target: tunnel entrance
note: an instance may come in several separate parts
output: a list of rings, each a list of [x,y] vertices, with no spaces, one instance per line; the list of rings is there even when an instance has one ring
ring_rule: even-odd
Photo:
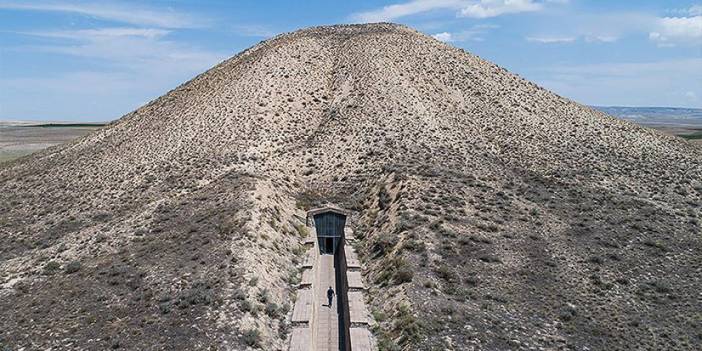
[[[350,318],[348,296],[348,285],[346,273],[346,258],[344,246],[344,229],[346,222],[347,215],[345,211],[334,207],[322,207],[324,208],[315,209],[308,212],[308,218],[312,217],[317,234],[317,241],[320,255],[333,255],[334,282],[329,282],[333,287],[336,294],[336,298],[334,302],[336,306],[338,325],[338,350],[350,350]]]
[[[310,211],[310,213],[313,217],[318,239],[318,246],[321,254],[329,254],[336,255],[339,250],[343,248],[344,228],[346,220],[346,215],[336,211],[331,208],[321,208],[321,209]]]
[[[324,254],[333,254],[333,240],[334,242],[333,238],[324,238],[324,242],[323,240],[324,245],[321,245],[323,255]]]

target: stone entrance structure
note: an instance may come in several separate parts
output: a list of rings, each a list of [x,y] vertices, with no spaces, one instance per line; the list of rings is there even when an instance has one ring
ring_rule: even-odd
[[[317,233],[318,245],[321,254],[329,254],[334,255],[338,253],[341,247],[343,251],[344,229],[347,215],[343,210],[333,207],[324,207],[308,211],[308,218],[313,218],[314,225]]]

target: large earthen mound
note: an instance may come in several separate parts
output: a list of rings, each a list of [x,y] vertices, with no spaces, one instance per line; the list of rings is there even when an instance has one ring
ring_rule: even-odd
[[[287,348],[292,290],[302,252],[299,226],[306,207],[329,202],[351,210],[376,326],[374,330],[382,349],[455,350],[557,349],[622,350],[694,349],[702,343],[702,251],[700,228],[702,150],[684,141],[622,121],[551,93],[491,63],[402,26],[373,24],[311,28],[277,37],[250,48],[95,133],[0,167],[0,345],[13,349],[93,349],[120,348],[137,350]]]

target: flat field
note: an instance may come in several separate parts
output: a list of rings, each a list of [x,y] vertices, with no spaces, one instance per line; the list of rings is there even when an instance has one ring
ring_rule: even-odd
[[[677,125],[673,124],[657,124],[641,123],[643,126],[655,129],[667,134],[674,135],[678,136],[694,144],[698,145],[702,145],[702,126],[696,125],[689,125],[681,124]]]
[[[0,163],[2,163],[16,159],[55,145],[57,145],[80,137],[102,127],[104,124],[30,124],[26,122],[0,122]]]

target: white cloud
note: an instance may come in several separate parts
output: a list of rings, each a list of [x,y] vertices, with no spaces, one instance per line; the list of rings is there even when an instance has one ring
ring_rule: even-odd
[[[610,43],[615,42],[620,38],[616,35],[592,34],[587,34],[585,35],[559,36],[528,36],[524,38],[528,41],[536,43],[545,44],[573,43],[579,40],[583,40],[588,43]]]
[[[575,41],[577,39],[574,37],[527,37],[526,40],[531,42],[544,43],[542,44],[564,43],[570,43]]]
[[[50,30],[14,33],[45,38],[37,44],[2,48],[9,52],[48,53],[47,61],[58,55],[74,56],[71,61],[86,63],[90,70],[66,71],[57,70],[55,74],[32,76],[31,71],[21,77],[0,77],[0,91],[8,93],[0,95],[0,106],[5,107],[1,114],[31,118],[77,120],[111,119],[134,108],[148,99],[155,97],[225,59],[228,55],[170,39],[170,33],[182,28],[196,28],[204,25],[209,21],[189,14],[178,13],[169,9],[151,9],[139,6],[113,2],[60,1],[12,2],[0,0],[0,10],[27,11],[41,11],[72,14],[123,24],[116,26],[102,24],[93,28],[70,30]],[[18,103],[13,101],[34,101],[42,101],[36,104]],[[49,110],[52,116],[44,115]]]
[[[488,31],[492,29],[499,28],[499,26],[490,24],[483,24],[479,25],[475,25],[470,28],[469,29],[455,32],[443,32],[431,35],[438,40],[446,42],[454,42],[477,41],[484,41],[484,36]]]
[[[404,17],[439,10],[450,10],[455,11],[457,17],[487,18],[508,14],[537,11],[543,9],[544,2],[553,3],[566,3],[567,1],[550,0],[538,2],[531,0],[414,0],[406,2],[390,5],[374,10],[352,14],[351,19],[356,22],[381,22],[392,21]]]
[[[649,33],[649,38],[657,43],[661,46],[671,46],[677,43],[691,43],[694,45],[698,45],[702,44],[702,16],[695,16],[691,17],[670,17],[658,18],[655,30]]]
[[[453,41],[452,34],[448,32],[441,32],[443,33],[438,33],[431,36],[438,40],[444,42],[451,42]]]
[[[687,11],[690,16],[698,16],[702,15],[702,5],[693,5]]]
[[[457,0],[416,0],[398,4],[388,5],[378,9],[354,14],[351,16],[354,21],[361,22],[379,22],[392,21],[399,18],[440,9],[459,9],[465,1]]]
[[[54,38],[58,38],[80,40],[100,40],[118,37],[139,37],[153,39],[160,38],[170,33],[170,30],[151,28],[138,28],[114,27],[112,28],[89,29],[66,31],[55,31],[33,32],[19,32],[22,34]]]
[[[170,70],[174,72],[184,72],[191,73],[203,70],[224,59],[225,55],[201,49],[190,45],[168,40],[164,37],[171,31],[160,29],[153,29],[118,27],[114,28],[89,29],[69,31],[30,32],[21,34],[71,40],[68,44],[57,40],[57,43],[23,48],[29,50],[95,59],[96,63],[114,65],[135,69]]]
[[[266,38],[275,36],[276,32],[267,27],[262,25],[250,24],[244,25],[235,25],[233,28],[234,33],[242,36],[251,37],[261,37]]]
[[[461,17],[485,18],[494,17],[507,14],[538,11],[542,9],[543,5],[540,3],[536,3],[531,0],[482,0],[478,3],[469,5],[461,9],[459,13]]]
[[[30,3],[26,2],[10,1],[0,1],[0,9],[28,11],[63,12],[80,14],[106,20],[139,25],[163,27],[164,28],[186,28],[199,27],[206,24],[207,20],[188,14],[181,13],[170,10],[157,9],[152,9],[136,6],[130,6],[109,2],[59,2],[39,1]]]
[[[97,63],[104,65],[120,66],[135,71],[146,71],[150,70],[175,73],[199,73],[227,57],[221,54],[176,42],[163,40],[157,40],[146,38],[124,37],[116,37],[109,40],[97,40],[93,38],[86,39],[77,45],[49,45],[32,47],[27,49],[43,52],[74,56],[92,59]]]
[[[614,35],[588,35],[584,37],[587,42],[592,42],[609,43],[616,42],[619,38],[618,36]]]

